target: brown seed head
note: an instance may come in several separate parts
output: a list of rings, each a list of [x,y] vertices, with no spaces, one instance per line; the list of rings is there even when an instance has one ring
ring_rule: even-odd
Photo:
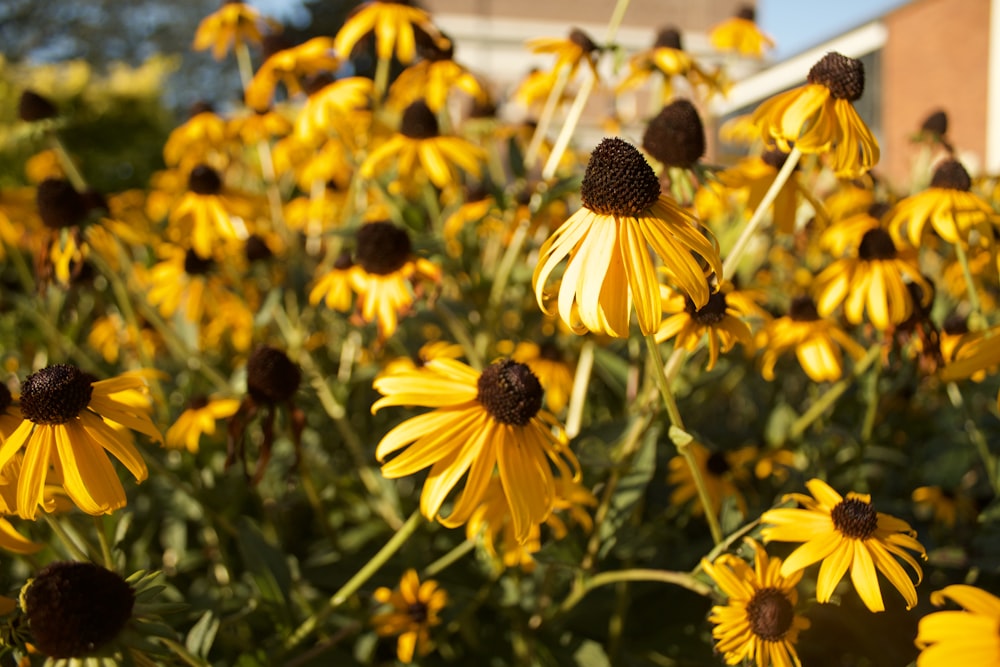
[[[89,404],[92,393],[92,383],[96,380],[93,376],[82,372],[77,367],[65,364],[56,364],[29,375],[22,385],[20,404],[21,411],[24,417],[36,424],[51,425],[63,424],[78,416]]]
[[[791,627],[794,619],[794,608],[787,596],[780,589],[769,587],[757,591],[747,604],[746,611],[752,632],[761,639],[772,642],[780,641]]]
[[[871,504],[857,498],[848,498],[837,504],[831,511],[831,518],[836,529],[843,535],[850,538],[864,540],[872,536],[877,529],[878,525],[877,513]]]
[[[569,40],[580,48],[586,54],[592,53],[599,48],[589,35],[581,29],[577,28],[573,28],[569,34]]]
[[[821,84],[828,88],[835,99],[845,99],[849,101],[855,101],[863,95],[865,79],[863,63],[859,60],[848,57],[836,52],[829,52],[810,69],[807,79],[810,84]]]
[[[716,291],[710,294],[708,302],[700,309],[695,308],[693,301],[689,297],[685,297],[686,310],[694,321],[703,326],[712,326],[722,321],[726,315],[727,305],[725,294],[720,291]]]
[[[18,108],[18,114],[20,119],[26,122],[32,122],[52,118],[58,115],[58,111],[56,107],[50,100],[30,89],[24,91],[20,98]]]
[[[274,405],[289,400],[298,388],[301,380],[301,372],[297,365],[293,363],[283,351],[267,346],[260,346],[251,353],[247,363],[247,389],[253,401],[259,405]]]
[[[648,209],[660,196],[660,184],[656,174],[638,150],[626,141],[613,137],[602,140],[591,155],[581,186],[581,198],[585,207],[591,211],[604,215],[623,216],[638,216]]]
[[[816,305],[812,298],[808,296],[800,296],[793,299],[789,308],[788,315],[791,320],[799,322],[808,322],[820,320]]]
[[[185,273],[191,276],[204,275],[213,269],[215,262],[211,257],[207,258],[203,258],[192,249],[188,249],[185,254],[184,267]]]
[[[378,275],[388,275],[402,268],[412,256],[412,246],[408,232],[388,221],[378,221],[365,224],[357,231],[355,252],[356,262],[368,273]]]
[[[526,426],[540,409],[542,404],[543,390],[537,378],[527,365],[508,359],[504,359],[493,363],[484,370],[478,380],[478,400],[494,420],[504,424],[519,426]]]
[[[676,28],[672,26],[663,28],[658,32],[652,48],[670,48],[678,50],[683,50],[681,32]]]
[[[643,137],[643,148],[653,157],[665,165],[686,168],[695,164],[705,153],[705,136],[703,124],[698,111],[690,101],[683,99],[678,99],[663,108],[649,123]]]
[[[955,160],[948,159],[941,162],[936,168],[932,177],[931,183],[931,187],[947,189],[959,191],[968,191],[971,189],[972,181],[967,171],[961,163]]]
[[[865,232],[859,245],[858,254],[859,258],[867,261],[895,259],[898,254],[897,250],[888,232],[880,228],[876,228]]]
[[[439,136],[439,127],[437,119],[434,113],[425,102],[419,100],[409,105],[404,111],[401,124],[400,131],[404,136],[418,140],[433,138]]]
[[[204,164],[200,164],[192,169],[189,175],[188,188],[193,192],[200,195],[217,195],[221,192],[222,186],[222,180],[220,175],[216,170],[209,166]]]
[[[89,208],[86,200],[82,194],[78,192],[68,180],[56,178],[48,178],[38,185],[36,192],[36,200],[40,216],[45,226],[51,229],[60,229],[74,226],[83,222],[86,218]]]

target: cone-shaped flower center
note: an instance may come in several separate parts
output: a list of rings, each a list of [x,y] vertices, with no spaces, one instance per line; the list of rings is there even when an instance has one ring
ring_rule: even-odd
[[[756,15],[754,6],[748,5],[744,5],[740,7],[735,15],[738,18],[750,21],[755,23],[755,17]]]
[[[807,79],[810,84],[821,84],[828,88],[835,99],[845,99],[849,101],[854,101],[860,98],[863,93],[865,80],[863,63],[859,60],[848,57],[836,52],[829,52],[810,69]]]
[[[77,225],[85,219],[88,209],[86,200],[73,186],[67,179],[49,178],[40,183],[36,191],[36,198],[39,214],[45,226],[54,229],[59,229]]]
[[[946,318],[942,326],[942,330],[949,335],[963,335],[969,332],[968,321],[967,316],[957,313],[953,313]]]
[[[184,263],[184,269],[186,274],[193,276],[206,274],[213,268],[215,261],[211,258],[204,258],[199,255],[192,249],[188,249],[185,254]]]
[[[82,657],[92,653],[115,638],[122,630],[131,616],[135,600],[134,592],[125,580],[115,573],[89,562],[57,562],[46,567],[28,584],[23,599],[35,646],[44,654],[53,658],[67,658]]]
[[[694,321],[703,326],[711,326],[717,324],[724,319],[726,313],[727,303],[725,295],[721,291],[717,291],[710,294],[708,302],[700,309],[695,308],[693,301],[689,297],[685,297],[686,310]]]
[[[478,400],[495,420],[504,424],[522,426],[528,424],[541,408],[543,391],[537,378],[527,365],[505,359],[493,363],[483,371],[478,380]]]
[[[678,50],[682,50],[682,43],[681,34],[679,30],[673,27],[668,27],[660,30],[657,34],[654,44],[654,48],[670,48]]]
[[[289,400],[298,388],[301,380],[301,372],[297,365],[292,362],[283,351],[268,346],[261,346],[254,350],[247,362],[247,391],[256,404],[273,405]]]
[[[222,181],[218,172],[208,165],[200,164],[192,169],[190,173],[188,186],[191,191],[200,195],[216,195],[220,193],[222,188]]]
[[[731,470],[731,466],[723,453],[719,452],[712,452],[706,461],[706,470],[714,477],[718,478],[722,477]]]
[[[433,138],[439,136],[439,127],[437,119],[434,113],[425,102],[419,100],[409,105],[404,111],[401,123],[400,132],[406,137],[417,140]]]
[[[667,166],[688,167],[697,162],[705,153],[705,136],[703,124],[697,110],[689,100],[679,99],[664,107],[650,122],[643,137],[643,148],[652,156]]]
[[[897,257],[897,250],[888,232],[880,228],[876,228],[865,232],[860,243],[858,253],[860,258],[867,261],[894,259]]]
[[[772,149],[764,152],[761,156],[761,158],[766,164],[779,171],[784,165],[789,154],[779,149]],[[798,165],[796,165],[797,170]]]
[[[340,271],[344,271],[352,267],[354,264],[350,251],[342,251],[334,261],[333,268]]]
[[[780,589],[768,587],[757,591],[747,604],[746,609],[749,623],[754,634],[760,638],[769,641],[778,641],[782,639],[792,625],[794,618],[794,609],[788,597]]]
[[[591,39],[589,35],[579,28],[574,28],[570,31],[569,40],[580,48],[586,54],[592,53],[598,48],[595,42]]]
[[[25,90],[22,94],[19,101],[18,112],[20,119],[27,122],[31,122],[51,118],[56,116],[58,112],[54,104],[45,97],[31,90]]]
[[[585,207],[591,211],[604,215],[621,216],[638,216],[655,203],[660,195],[660,185],[655,173],[639,151],[629,143],[618,138],[605,138],[595,149],[590,158],[581,186],[581,198]]]
[[[209,402],[209,397],[205,395],[196,395],[189,400],[188,405],[188,409],[197,411],[202,409],[208,406]]]
[[[356,262],[368,273],[378,275],[388,275],[402,268],[410,258],[412,253],[412,245],[407,231],[387,221],[365,223],[358,231],[356,237]]]
[[[940,137],[947,133],[948,125],[948,117],[946,112],[941,109],[930,114],[923,122],[921,126],[921,131],[930,133]]]
[[[76,417],[90,402],[94,377],[81,371],[73,365],[57,364],[41,370],[28,376],[22,386],[20,401],[21,412],[25,418],[36,424],[63,424]]]
[[[246,240],[244,248],[246,258],[250,262],[263,261],[273,258],[273,253],[262,236],[255,234],[251,234]]]
[[[971,179],[967,171],[961,163],[955,160],[944,160],[935,170],[931,182],[931,187],[962,191],[969,191],[972,184]]]
[[[407,613],[413,623],[420,624],[426,622],[428,615],[427,605],[420,601],[408,604]]]
[[[0,383],[0,414],[4,413],[9,408],[12,403],[12,397],[11,393],[5,384]]]
[[[841,501],[830,511],[834,526],[839,532],[847,537],[862,540],[869,538],[876,531],[878,524],[877,513],[871,504],[857,498],[850,498]]]
[[[789,307],[788,315],[793,321],[802,322],[807,322],[816,321],[820,319],[815,303],[811,297],[807,296],[800,296],[793,299]]]

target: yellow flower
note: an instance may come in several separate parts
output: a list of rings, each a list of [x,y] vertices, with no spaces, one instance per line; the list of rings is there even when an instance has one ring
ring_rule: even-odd
[[[386,60],[391,58],[394,48],[399,62],[405,65],[413,61],[416,55],[415,27],[425,32],[444,49],[449,41],[443,37],[431,21],[430,15],[422,9],[395,2],[376,0],[361,5],[347,20],[335,37],[334,48],[342,58],[348,58],[357,43],[368,33],[375,32],[377,59]]]
[[[568,68],[568,76],[573,77],[580,63],[585,62],[596,79],[598,75],[596,62],[601,50],[589,36],[582,30],[574,27],[567,38],[552,38],[544,37],[531,40],[526,44],[533,54],[555,54],[557,59],[552,71],[556,72],[561,69]]]
[[[772,39],[760,31],[755,22],[755,9],[750,6],[742,6],[736,15],[711,29],[709,37],[713,47],[722,52],[735,52],[741,55],[756,58],[762,57],[765,48],[774,48],[774,43]]]
[[[213,57],[220,61],[234,45],[252,43],[258,45],[262,42],[264,34],[280,32],[281,25],[270,18],[264,17],[253,6],[240,2],[225,2],[220,9],[204,18],[199,25],[195,34],[193,46],[194,50],[205,50],[211,47]]]
[[[938,486],[922,486],[914,490],[910,496],[916,507],[915,512],[922,518],[933,517],[933,520],[949,529],[953,529],[959,521],[966,522],[973,520],[976,516],[977,512],[975,500],[969,495],[966,489],[949,490]]]
[[[441,358],[458,359],[464,356],[464,350],[460,345],[441,340],[436,340],[423,344],[419,349],[415,357],[403,356],[389,360],[375,377],[389,376],[400,373],[419,370],[431,360]]]
[[[959,161],[948,159],[939,164],[935,170],[930,186],[927,190],[902,200],[889,212],[886,222],[896,240],[902,240],[904,233],[912,245],[919,247],[928,222],[939,236],[951,244],[962,244],[964,249],[970,246],[970,234],[976,232],[978,244],[991,248],[994,244],[994,232],[998,230],[998,217],[989,203],[971,191],[971,177]]]
[[[756,447],[750,446],[731,451],[712,451],[698,442],[691,442],[689,447],[706,486],[713,515],[718,516],[724,501],[729,498],[733,499],[739,512],[745,516],[747,511],[746,502],[737,484],[748,481],[750,474],[750,465],[755,461],[758,451]],[[695,502],[691,513],[699,516],[704,514],[704,508],[700,500],[695,482],[685,458],[676,454],[668,463],[669,473],[666,481],[674,487],[669,500],[673,506],[682,506],[691,501]]]
[[[724,288],[711,293],[706,304],[698,309],[690,298],[665,286],[661,286],[661,303],[664,314],[669,314],[660,324],[655,333],[655,339],[659,343],[675,338],[675,348],[695,351],[705,335],[708,339],[709,355],[706,370],[713,370],[720,352],[727,353],[738,341],[748,348],[753,346],[751,331],[744,319],[755,314],[748,309],[749,305],[746,300],[740,299],[727,282]]]
[[[774,370],[778,357],[793,349],[803,370],[815,382],[831,382],[840,379],[843,372],[842,347],[856,361],[864,355],[864,348],[857,343],[832,320],[821,318],[812,299],[808,297],[797,297],[792,302],[787,316],[779,318],[767,324],[761,332],[760,346],[763,350],[761,372],[766,381],[775,380]]]
[[[227,137],[225,120],[211,110],[204,110],[192,116],[184,123],[170,132],[162,152],[166,166],[176,168],[185,173],[189,173],[199,164],[216,164],[224,167],[227,161],[226,154]]]
[[[309,303],[314,306],[322,301],[329,308],[345,313],[351,309],[353,297],[351,289],[351,271],[354,265],[350,252],[344,251],[337,257],[332,268],[317,280],[309,294]]]
[[[864,70],[861,62],[831,51],[811,68],[804,86],[779,94],[760,105],[754,113],[753,119],[767,144],[779,146],[784,152],[790,152],[793,145],[804,153],[830,154],[832,167],[839,177],[857,177],[871,169],[879,160],[879,148],[876,140],[851,104],[862,96],[864,85]]]
[[[414,282],[425,281],[439,282],[441,269],[426,259],[415,257],[407,231],[386,221],[377,221],[364,224],[358,231],[354,263],[348,270],[351,288],[358,294],[362,319],[366,322],[378,321],[379,335],[382,340],[392,336],[396,329],[399,316],[410,311],[416,295],[412,286]],[[319,295],[315,287],[311,297]]]
[[[185,448],[193,454],[197,453],[202,435],[214,436],[217,420],[230,418],[236,413],[240,405],[240,400],[222,398],[212,399],[202,396],[191,400],[187,409],[179,415],[176,421],[165,433],[165,446],[172,449]]]
[[[661,192],[658,178],[637,149],[620,138],[603,139],[591,156],[581,187],[583,207],[562,224],[542,246],[532,280],[537,301],[544,312],[550,313],[546,284],[554,269],[568,256],[568,262],[558,292],[557,306],[560,319],[576,333],[588,331],[619,337],[627,337],[633,299],[641,331],[645,334],[654,332],[661,320],[661,299],[656,270],[650,248],[664,264],[663,269],[699,309],[708,303],[710,292],[704,271],[694,253],[701,256],[717,275],[722,275],[721,262],[714,241],[703,235],[694,217]]]
[[[1000,667],[1000,599],[984,590],[968,585],[952,585],[931,594],[930,599],[933,604],[940,606],[950,599],[961,607],[963,611],[942,611],[929,614],[920,620],[915,644],[922,651],[917,659],[917,667],[952,667],[958,665],[975,665],[979,667]]]
[[[742,159],[738,164],[725,170],[718,174],[719,181],[727,187],[736,190],[747,190],[746,207],[748,211],[755,211],[777,176],[787,157],[787,153],[777,150],[770,150],[759,156],[753,156]],[[785,234],[790,234],[794,231],[799,203],[805,192],[794,173],[782,186],[774,200],[772,218],[778,231]]]
[[[810,626],[809,620],[794,612],[798,598],[796,586],[801,578],[801,572],[782,574],[782,561],[778,558],[769,558],[763,547],[748,537],[745,542],[754,552],[754,565],[753,569],[742,559],[730,554],[724,554],[711,563],[703,559],[700,566],[715,582],[727,598],[727,604],[713,606],[708,619],[715,624],[712,634],[717,641],[716,649],[723,653],[726,664],[736,665],[752,663],[759,667],[800,667],[800,662],[795,647],[799,633]]]
[[[520,543],[528,539],[532,528],[547,519],[555,504],[556,486],[553,464],[560,478],[576,478],[579,469],[577,460],[567,446],[563,432],[553,416],[541,409],[543,388],[527,366],[508,359],[497,360],[481,373],[458,361],[440,358],[430,361],[421,369],[375,379],[374,388],[384,395],[372,405],[372,412],[391,405],[424,406],[436,409],[403,422],[384,435],[375,452],[379,461],[405,449],[382,466],[382,474],[390,479],[414,474],[430,466],[419,504],[424,515],[452,528],[466,523],[479,505],[496,468],[511,511],[515,536]],[[461,478],[467,474],[466,482],[448,517],[440,517],[441,506]]]
[[[425,174],[435,186],[442,189],[460,182],[457,167],[470,174],[479,176],[486,155],[484,149],[460,137],[440,135],[437,119],[425,102],[417,101],[407,107],[403,114],[399,132],[371,152],[360,168],[360,174],[366,178],[373,178],[383,164],[391,159],[396,163],[396,173],[403,184],[412,185],[419,174]]]
[[[720,71],[708,73],[682,48],[681,32],[671,26],[660,30],[652,47],[631,57],[628,63],[629,72],[616,88],[620,92],[639,86],[649,78],[652,73],[658,72],[663,76],[662,99],[665,103],[673,97],[673,81],[677,76],[686,79],[693,87],[706,89],[708,96],[727,90],[728,85],[724,80]]]
[[[953,349],[951,358],[944,358],[948,362],[940,372],[940,379],[945,382],[952,382],[963,379],[970,378],[977,380],[985,371],[994,369],[1000,362],[1000,327],[964,334]],[[997,405],[1000,410],[1000,393],[998,393]]]
[[[860,324],[865,310],[874,327],[881,331],[902,323],[910,317],[915,307],[913,295],[907,285],[907,280],[922,288],[923,299],[921,305],[928,306],[934,291],[918,268],[914,254],[910,250],[898,251],[887,231],[875,227],[864,233],[857,248],[857,256],[846,257],[834,262],[815,278],[814,287],[818,314],[827,318],[842,302],[847,320],[853,324]]]
[[[400,661],[407,664],[411,663],[415,656],[425,656],[431,649],[428,629],[441,623],[439,615],[448,600],[447,592],[431,579],[421,583],[415,570],[409,569],[403,574],[398,588],[394,590],[384,587],[377,588],[373,597],[380,603],[392,606],[392,610],[374,615],[371,620],[379,637],[397,635],[397,656]]]
[[[333,73],[339,68],[341,60],[337,57],[333,39],[328,37],[315,37],[297,46],[274,53],[258,69],[245,91],[246,104],[253,110],[265,110],[271,105],[277,85],[283,83],[290,98],[303,92],[301,79],[324,72]]]
[[[893,556],[900,558],[915,571],[918,584],[922,577],[921,567],[907,550],[915,551],[926,559],[925,549],[915,538],[915,533],[905,521],[875,511],[868,494],[848,493],[845,499],[822,480],[812,479],[806,485],[813,497],[797,493],[786,495],[782,501],[796,500],[803,508],[791,509],[785,508],[768,510],[760,518],[765,527],[761,533],[765,541],[804,542],[785,561],[781,568],[781,576],[788,576],[822,560],[817,583],[816,596],[820,603],[829,602],[837,584],[849,568],[855,589],[867,607],[874,612],[884,611],[884,605],[876,571],[881,571],[904,597],[908,610],[916,606],[917,598],[914,586],[905,570]]]
[[[373,80],[363,77],[346,77],[335,81],[310,94],[295,122],[295,134],[301,141],[312,142],[323,141],[332,134],[339,135],[351,133],[348,117],[369,105],[373,94]]]
[[[566,362],[560,349],[551,342],[539,344],[523,340],[516,345],[511,355],[514,360],[526,364],[539,379],[545,390],[545,403],[548,409],[557,415],[566,407],[573,387],[573,368]]]
[[[203,163],[191,169],[188,181],[188,190],[170,210],[168,235],[179,243],[183,238],[202,257],[211,258],[216,245],[221,241],[245,239],[250,233],[245,219],[252,210],[247,201],[235,196],[231,196],[225,191],[222,178],[218,171]]]
[[[389,104],[392,108],[401,109],[418,100],[423,100],[433,112],[437,113],[446,108],[448,98],[453,91],[461,91],[483,105],[489,100],[488,94],[474,74],[453,59],[454,47],[450,42],[447,49],[441,49],[434,43],[421,47],[422,60],[404,69],[396,78],[389,90]]]
[[[25,450],[21,473],[17,483],[17,513],[32,520],[45,499],[44,490],[51,466],[62,473],[65,490],[76,505],[86,513],[97,515],[110,513],[126,504],[124,489],[105,451],[115,455],[140,483],[147,477],[146,464],[134,445],[129,429],[141,432],[161,443],[163,439],[150,417],[150,404],[142,372],[129,372],[101,382],[71,365],[57,364],[30,375],[23,383],[19,403],[23,420],[0,447],[0,470],[9,463],[18,451]]]

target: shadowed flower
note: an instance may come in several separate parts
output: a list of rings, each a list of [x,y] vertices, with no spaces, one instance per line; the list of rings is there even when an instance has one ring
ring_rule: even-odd
[[[236,44],[244,45],[249,44],[260,45],[264,36],[269,33],[278,33],[281,28],[280,24],[269,18],[262,16],[258,10],[249,4],[229,1],[223,3],[220,9],[204,18],[200,23],[194,37],[193,48],[200,51],[211,48],[213,57],[220,61]]]
[[[857,177],[871,169],[879,160],[879,149],[877,141],[851,104],[860,98],[864,89],[864,70],[861,62],[831,51],[810,69],[806,85],[777,95],[760,105],[752,117],[767,144],[776,145],[786,152],[791,152],[793,144],[803,153],[829,154],[831,166],[839,177]]]
[[[201,164],[194,167],[189,174],[187,191],[170,211],[168,235],[179,242],[183,239],[202,257],[212,257],[215,246],[224,241],[245,239],[249,234],[245,219],[251,213],[247,202],[238,197],[231,196],[225,189],[221,173],[207,165]]]
[[[351,274],[354,264],[350,251],[343,251],[337,256],[332,268],[318,279],[309,293],[309,304],[314,305],[322,302],[329,308],[342,312],[350,311],[352,305]]]
[[[718,516],[724,501],[732,497],[741,515],[746,515],[747,509],[745,499],[737,484],[748,482],[751,474],[751,465],[756,459],[758,452],[757,447],[749,446],[730,451],[712,451],[698,442],[692,442],[689,447],[707,490],[713,515]],[[704,511],[691,470],[685,458],[676,454],[668,463],[669,473],[666,481],[674,486],[670,499],[671,505],[680,506],[694,500],[692,513],[697,516],[703,515]]]
[[[322,73],[333,73],[340,67],[340,60],[336,54],[333,38],[327,37],[315,37],[297,46],[274,53],[262,64],[246,88],[245,99],[248,107],[254,110],[265,110],[271,106],[278,83],[283,84],[290,98],[303,92],[302,79]]]
[[[942,607],[949,599],[961,607],[962,611],[942,611],[929,614],[920,620],[915,644],[922,651],[916,660],[917,667],[953,667],[957,665],[975,665],[979,667],[1000,667],[1000,599],[977,587],[966,585],[952,585],[930,594],[932,604]]]
[[[896,559],[901,559],[916,572],[918,584],[923,573],[918,563],[907,551],[914,551],[926,558],[925,548],[915,539],[915,533],[905,521],[875,511],[869,495],[850,492],[845,499],[822,480],[812,479],[806,485],[813,497],[795,493],[785,495],[782,502],[795,501],[803,507],[795,509],[781,508],[767,511],[760,517],[764,527],[762,534],[764,541],[803,542],[785,561],[781,568],[781,575],[788,576],[822,560],[817,581],[816,597],[820,603],[829,602],[838,583],[849,568],[855,589],[867,607],[874,612],[884,611],[884,605],[877,574],[880,570],[903,596],[908,610],[917,604],[917,595],[910,577]]]
[[[708,619],[715,624],[712,634],[717,641],[716,649],[724,654],[727,665],[753,664],[757,667],[799,667],[800,663],[795,647],[800,632],[810,626],[809,620],[795,613],[795,608],[798,598],[796,586],[802,576],[801,572],[781,574],[782,562],[780,558],[769,558],[763,547],[748,537],[744,542],[753,550],[754,564],[753,569],[743,560],[731,554],[724,554],[711,563],[703,559],[700,566],[715,582],[727,598],[726,604],[713,606]]]
[[[703,337],[708,336],[709,357],[706,367],[709,371],[714,368],[720,352],[725,353],[730,351],[738,341],[748,348],[752,348],[753,340],[750,329],[744,319],[754,314],[746,308],[746,301],[735,297],[732,289],[722,289],[712,292],[706,304],[698,309],[689,297],[666,286],[661,286],[661,304],[666,317],[660,324],[655,333],[655,338],[658,344],[674,338],[676,349],[684,349],[692,352],[696,350]]]
[[[101,382],[71,365],[56,364],[29,375],[22,385],[19,403],[23,420],[0,447],[0,470],[9,463],[18,451],[25,450],[21,473],[17,483],[17,513],[32,520],[45,500],[45,485],[51,466],[62,473],[65,490],[76,505],[86,513],[96,515],[110,513],[126,505],[124,489],[107,455],[111,452],[141,483],[147,477],[147,468],[127,428],[139,431],[159,442],[164,440],[149,416],[150,404],[143,372],[129,372]]]
[[[420,43],[420,52],[423,59],[403,70],[392,83],[389,93],[389,106],[401,109],[418,100],[423,100],[432,111],[436,113],[446,109],[449,98],[454,91],[461,91],[473,98],[477,103],[484,104],[489,100],[487,92],[474,74],[454,60],[454,45],[449,42],[447,48],[442,49],[432,40],[426,38],[426,44]]]
[[[190,453],[194,454],[198,452],[200,439],[204,435],[212,436],[216,431],[216,421],[234,416],[240,405],[239,399],[212,398],[201,396],[192,399],[187,408],[179,415],[174,423],[165,433],[165,446],[172,449],[186,448]]]
[[[948,489],[938,486],[923,486],[915,489],[911,494],[911,498],[915,506],[915,514],[922,518],[933,518],[934,522],[942,525],[951,531],[959,523],[968,523],[974,520],[977,514],[977,509],[975,500],[968,492],[967,488]]]
[[[445,48],[448,42],[440,33],[431,21],[430,15],[422,9],[401,3],[376,0],[361,5],[347,20],[335,37],[334,48],[341,57],[349,58],[356,44],[367,34],[374,31],[376,44],[376,54],[379,60],[390,60],[394,49],[399,62],[405,65],[413,61],[416,55],[416,44],[414,28],[422,30],[433,39],[441,43],[441,48]]]
[[[652,47],[631,57],[628,63],[629,70],[627,76],[616,86],[619,92],[635,88],[647,80],[653,73],[658,72],[662,75],[662,99],[665,103],[672,98],[674,93],[674,79],[678,77],[686,79],[692,87],[706,89],[708,97],[718,92],[724,92],[727,86],[720,71],[708,73],[683,49],[681,32],[672,26],[659,30]]]
[[[710,30],[709,38],[714,48],[722,52],[734,52],[740,55],[755,58],[761,58],[765,49],[774,48],[774,43],[772,39],[760,31],[755,22],[755,9],[751,6],[741,6],[736,15],[724,21]]]
[[[581,63],[586,63],[596,79],[598,75],[596,61],[600,54],[600,49],[592,39],[582,30],[574,27],[567,38],[552,38],[544,37],[531,40],[526,44],[532,52],[538,54],[555,54],[557,59],[552,71],[555,72],[564,68],[568,68],[568,76],[572,77]]]
[[[588,331],[619,337],[627,337],[633,300],[641,332],[645,334],[655,332],[661,317],[661,295],[651,250],[663,263],[663,269],[699,309],[708,303],[710,292],[705,273],[695,254],[699,255],[718,276],[723,274],[716,245],[700,231],[696,219],[661,191],[658,178],[637,149],[619,138],[606,138],[595,148],[587,167],[581,188],[582,207],[560,226],[542,246],[532,280],[537,300],[543,311],[550,314],[550,297],[545,290],[546,283],[557,265],[569,258],[558,291],[557,306],[560,319],[576,333]]]
[[[502,487],[511,509],[515,535],[519,543],[527,540],[533,527],[546,520],[553,509],[556,495],[555,465],[559,478],[576,478],[579,470],[576,458],[569,449],[561,427],[552,415],[541,409],[543,390],[538,380],[526,365],[507,359],[496,361],[480,373],[459,361],[441,358],[429,360],[421,369],[377,378],[372,385],[384,396],[372,405],[372,413],[388,405],[427,406],[436,409],[405,421],[388,432],[377,445],[376,454],[386,478],[398,478],[431,467],[420,498],[421,511],[428,519],[437,519],[450,528],[465,524],[480,505],[494,470],[498,468]],[[440,510],[448,495],[467,472],[467,480],[448,517],[440,517]],[[386,463],[386,457],[404,450]]]
[[[415,570],[409,569],[403,575],[397,589],[391,590],[386,587],[381,587],[376,590],[373,597],[382,604],[392,606],[392,610],[376,614],[370,619],[379,637],[398,635],[397,646],[397,656],[400,661],[407,664],[413,662],[414,657],[426,655],[432,648],[429,636],[429,629],[441,623],[439,614],[448,602],[447,592],[431,579],[421,583]]]

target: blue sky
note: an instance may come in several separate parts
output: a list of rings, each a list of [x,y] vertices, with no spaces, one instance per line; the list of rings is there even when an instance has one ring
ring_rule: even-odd
[[[757,21],[761,28],[775,40],[777,46],[770,54],[776,60],[784,59],[860,25],[906,3],[910,0],[757,0]]]

